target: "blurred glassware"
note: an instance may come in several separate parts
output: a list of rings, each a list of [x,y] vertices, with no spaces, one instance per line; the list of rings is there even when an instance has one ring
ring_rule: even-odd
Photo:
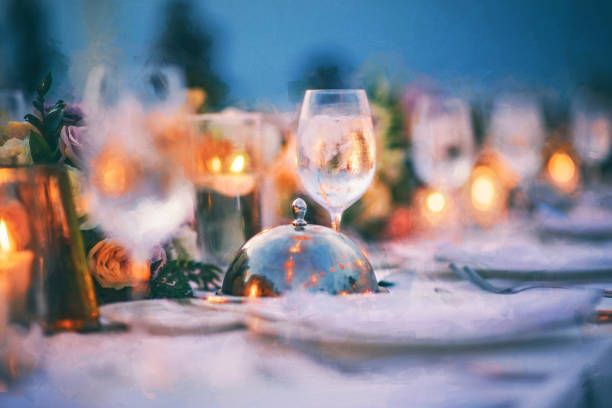
[[[474,141],[469,109],[463,101],[457,98],[444,98],[425,95],[418,100],[411,126],[414,165],[418,176],[427,184],[435,188],[446,189],[454,189],[459,187],[469,178],[474,158]]]
[[[540,112],[535,102],[527,98],[515,96],[506,96],[497,100],[494,106],[488,131],[491,145],[512,170],[516,173],[523,183],[528,183],[534,178],[540,169],[541,163],[542,148],[545,140],[545,131],[543,126]]]
[[[612,122],[610,112],[601,107],[594,106],[593,104],[578,100],[572,107],[572,125],[573,145],[576,151],[581,158],[585,169],[586,177],[588,183],[596,183],[599,179],[597,166],[606,159],[610,153],[612,132]]]
[[[14,90],[4,89],[0,91],[0,126],[6,126],[9,120],[14,121],[22,121],[26,113],[26,106],[23,94],[20,90]]]
[[[196,220],[199,246],[204,260],[223,265],[227,265],[244,242],[261,230],[260,197],[259,185],[262,168],[262,142],[261,138],[262,118],[260,114],[234,111],[217,114],[205,114],[193,116],[192,120],[195,130],[193,137],[194,166],[191,177],[196,187]]]
[[[330,213],[332,227],[338,232],[343,211],[360,198],[371,184],[375,171],[375,140],[372,121],[367,96],[364,90],[308,90],[305,94],[300,116],[298,130],[298,168],[300,179],[304,188],[312,198]]]
[[[185,110],[185,93],[176,70],[163,68],[134,72],[114,72],[104,67],[96,67],[89,75],[84,96],[84,106],[87,116],[87,136],[83,146],[84,167],[88,178],[88,205],[92,221],[99,225],[107,237],[115,241],[128,251],[135,261],[146,261],[158,245],[171,237],[193,214],[195,198],[192,184],[185,177],[191,157],[190,144],[191,126]]]

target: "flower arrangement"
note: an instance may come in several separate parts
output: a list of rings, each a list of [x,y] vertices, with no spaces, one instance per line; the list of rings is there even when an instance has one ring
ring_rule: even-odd
[[[73,192],[81,220],[81,229],[86,249],[89,269],[94,279],[100,303],[125,299],[137,292],[140,297],[190,297],[196,288],[211,290],[219,287],[221,270],[214,265],[197,262],[194,237],[181,229],[173,238],[159,243],[147,261],[137,262],[126,248],[108,237],[100,227],[92,223],[86,205],[78,205],[83,201],[79,194],[87,189],[88,178],[84,174],[91,165],[89,157],[84,157],[84,145],[88,137],[88,119],[79,105],[70,104],[60,100],[51,105],[46,102],[46,97],[52,85],[52,76],[50,72],[38,86],[33,104],[34,111],[26,115],[24,122],[9,122],[4,126],[0,126],[0,166],[51,164],[66,165],[73,187]],[[176,135],[176,128],[168,118],[157,113],[153,113],[148,116],[151,133],[155,138],[155,143],[169,155],[177,153],[170,147],[177,146],[172,141],[184,135]]]

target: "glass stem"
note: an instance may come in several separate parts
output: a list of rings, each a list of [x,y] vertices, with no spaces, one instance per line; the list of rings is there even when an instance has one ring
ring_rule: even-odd
[[[342,211],[334,212],[330,211],[331,221],[331,225],[332,227],[336,232],[340,232],[340,228],[342,213]]]

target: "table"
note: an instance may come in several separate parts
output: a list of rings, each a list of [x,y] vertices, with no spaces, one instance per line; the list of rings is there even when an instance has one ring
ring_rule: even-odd
[[[333,348],[291,343],[282,340],[259,337],[243,329],[204,335],[153,335],[143,331],[85,334],[66,333],[44,338],[45,352],[41,370],[16,392],[2,397],[0,405],[13,407],[131,407],[140,406],[163,407],[287,406],[294,407],[330,406],[349,407],[394,406],[457,407],[551,407],[610,406],[612,392],[612,325],[572,328],[535,342],[473,348],[418,350],[408,348],[400,350]]]

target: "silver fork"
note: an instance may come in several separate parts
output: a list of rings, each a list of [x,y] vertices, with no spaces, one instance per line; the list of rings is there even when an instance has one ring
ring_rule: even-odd
[[[525,282],[505,287],[496,286],[492,284],[471,268],[467,266],[460,268],[452,262],[449,266],[454,272],[462,278],[470,282],[476,286],[486,291],[499,294],[514,294],[522,292],[526,290],[540,288],[552,288],[575,289],[575,287],[546,282],[542,283],[531,283]],[[612,298],[612,290],[603,290],[603,297]]]

